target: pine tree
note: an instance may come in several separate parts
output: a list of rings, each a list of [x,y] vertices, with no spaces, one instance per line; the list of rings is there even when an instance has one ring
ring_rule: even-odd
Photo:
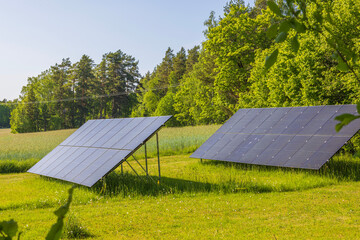
[[[36,97],[34,90],[34,85],[30,84],[28,86],[26,99],[24,99],[25,105],[25,114],[28,121],[28,131],[33,132],[35,132],[39,130],[39,117],[40,113]]]
[[[72,83],[69,78],[69,71],[71,67],[71,63],[69,59],[70,58],[62,59],[62,63],[60,65],[56,64],[51,67],[51,77],[54,84],[54,97],[56,101],[55,108],[56,118],[56,122],[55,124],[59,126],[55,128],[61,129],[69,127],[74,127],[70,124],[71,122],[71,114],[69,117],[68,113],[70,108],[69,106],[69,102],[65,102],[64,100],[73,97],[72,88],[71,90]]]
[[[85,122],[87,117],[91,111],[91,103],[90,99],[91,94],[90,90],[91,88],[90,86],[93,82],[94,77],[93,68],[94,62],[88,55],[83,55],[79,62],[74,65],[75,88],[74,88],[76,100],[76,116],[77,123],[76,125],[80,126]]]
[[[133,99],[130,95],[133,93],[139,80],[140,74],[138,70],[138,62],[131,56],[127,55],[120,50],[116,51],[118,52],[113,53],[109,52],[106,56],[108,72],[109,85],[109,93],[113,95],[112,100],[111,106],[112,114],[111,112],[112,117],[125,117],[130,115],[132,106],[134,105]]]
[[[90,85],[91,89],[91,92],[100,97],[96,99],[94,103],[94,107],[97,106],[98,117],[101,119],[102,118],[106,118],[107,116],[107,103],[109,100],[109,98],[104,96],[108,94],[109,94],[110,88],[109,81],[107,73],[107,67],[106,54],[104,54],[102,60],[95,68],[95,77],[93,80],[92,84]]]

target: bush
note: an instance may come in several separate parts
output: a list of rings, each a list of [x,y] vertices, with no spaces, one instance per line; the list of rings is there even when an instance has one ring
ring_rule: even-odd
[[[80,222],[76,216],[72,215],[70,215],[65,223],[63,236],[70,239],[82,239],[92,237],[92,235]]]

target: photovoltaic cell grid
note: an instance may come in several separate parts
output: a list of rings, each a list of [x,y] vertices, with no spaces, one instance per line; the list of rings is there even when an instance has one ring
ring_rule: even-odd
[[[169,120],[172,116],[161,116],[159,117],[125,118],[121,119],[111,119],[89,120],[70,136],[52,151],[31,168],[28,172],[59,179],[91,187],[93,185],[105,175],[115,168],[135,151]]]
[[[311,169],[318,169],[330,159],[359,129],[360,125],[359,119],[354,121],[338,132],[335,131],[335,125],[339,122],[334,120],[335,117],[344,113],[356,114],[356,105],[329,105],[327,106],[293,107],[275,108],[240,109],[199,148],[190,157],[197,158],[263,165]]]

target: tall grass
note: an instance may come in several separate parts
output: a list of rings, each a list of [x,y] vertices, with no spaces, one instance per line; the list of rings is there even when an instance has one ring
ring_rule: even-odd
[[[36,159],[30,158],[32,159],[22,160],[24,161],[12,160],[0,160],[0,173],[16,173],[25,172],[29,169],[35,164],[37,163],[38,159]]]
[[[36,133],[32,133],[14,134],[10,133],[10,129],[0,129],[0,160],[16,160],[20,161],[30,159],[40,159],[43,157],[71,134],[75,131],[74,129],[53,131]]]

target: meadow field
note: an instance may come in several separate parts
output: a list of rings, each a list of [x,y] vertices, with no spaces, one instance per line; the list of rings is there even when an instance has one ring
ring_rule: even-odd
[[[256,239],[360,239],[360,206],[358,202],[360,195],[360,159],[346,154],[337,155],[318,171],[281,168],[229,163],[188,158],[190,154],[220,127],[218,125],[177,128],[163,128],[159,133],[161,160],[161,184],[157,185],[135,175],[128,166],[124,165],[124,174],[118,169],[91,188],[81,187],[76,188],[64,231],[63,239]],[[19,223],[19,229],[22,233],[22,239],[43,239],[56,218],[53,211],[66,202],[67,191],[73,184],[24,172],[75,130],[65,130],[41,133],[19,134],[10,134],[10,130],[0,130],[0,221],[14,219]],[[149,143],[149,173],[155,180],[157,177],[157,163],[154,138]],[[139,149],[135,156],[143,162],[143,149]],[[140,170],[134,162],[133,166]]]

